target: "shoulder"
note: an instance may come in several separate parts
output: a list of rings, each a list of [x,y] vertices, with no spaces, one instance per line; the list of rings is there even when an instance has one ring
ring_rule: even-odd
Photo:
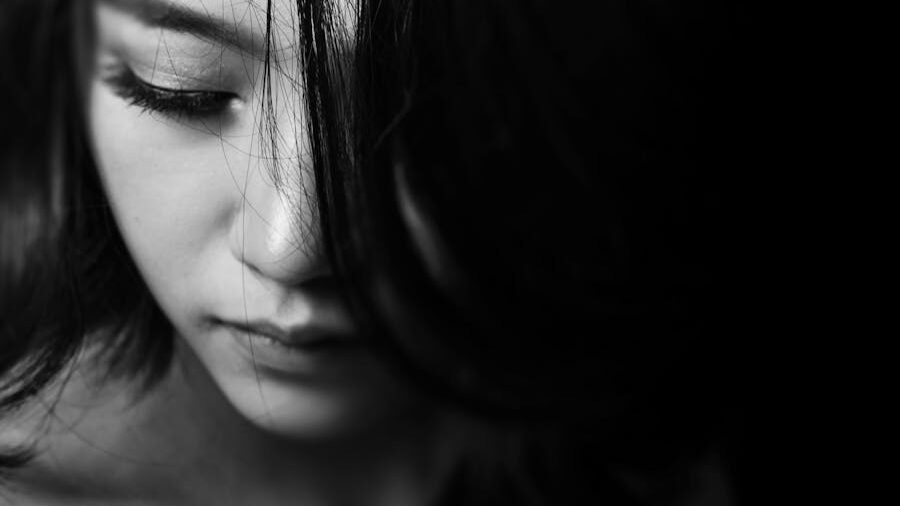
[[[24,465],[10,471],[0,486],[0,506],[4,504],[4,496],[16,498],[11,504],[54,504],[54,498],[91,496],[108,488],[121,477],[140,476],[128,471],[153,453],[146,450],[160,446],[135,435],[147,433],[140,428],[152,412],[160,408],[165,392],[152,390],[142,394],[137,386],[126,380],[104,380],[97,363],[89,353],[80,357],[55,381],[15,411],[0,419],[0,452],[27,452],[31,458]]]

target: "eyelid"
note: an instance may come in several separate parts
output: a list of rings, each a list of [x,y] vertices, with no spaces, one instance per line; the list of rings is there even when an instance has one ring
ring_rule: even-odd
[[[136,80],[140,82],[141,85],[160,91],[164,92],[177,93],[216,93],[215,91],[209,90],[200,89],[180,88],[171,88],[154,84],[145,80],[141,78],[135,74],[134,76]]]
[[[141,77],[139,72],[135,70],[132,66],[124,64],[119,64],[113,68],[113,73],[130,73],[133,78],[140,84],[153,89],[164,92],[181,93],[229,93],[202,79],[196,78],[189,78],[184,74],[173,74],[169,78],[167,73],[160,72],[158,68],[152,71],[154,81],[162,80],[171,82],[171,85],[156,84],[147,79]],[[182,83],[199,83],[199,87],[193,87],[189,85],[182,86]],[[236,93],[230,93],[236,95]]]
[[[182,89],[163,87],[146,81],[137,76],[131,68],[126,65],[120,65],[110,69],[110,74],[103,79],[113,90],[117,95],[131,104],[140,107],[145,110],[158,112],[170,116],[204,117],[224,113],[232,101],[239,98],[237,94],[232,92],[195,89]]]
[[[143,83],[156,89],[181,92],[223,92],[234,87],[231,79],[224,78],[222,68],[216,73],[211,72],[207,69],[199,68],[195,65],[191,66],[185,65],[181,68],[177,68],[174,64],[170,63],[155,62],[151,67],[141,63],[130,63],[119,63],[119,67],[125,67],[133,73],[135,77]]]

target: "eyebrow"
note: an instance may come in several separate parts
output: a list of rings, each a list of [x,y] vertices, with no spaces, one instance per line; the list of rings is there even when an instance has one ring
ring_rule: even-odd
[[[100,0],[101,3],[132,16],[146,26],[156,28],[193,35],[200,38],[226,45],[245,53],[258,54],[264,47],[251,32],[211,16],[164,0]]]

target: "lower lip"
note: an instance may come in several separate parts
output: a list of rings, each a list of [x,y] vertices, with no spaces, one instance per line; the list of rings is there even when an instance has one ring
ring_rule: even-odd
[[[335,372],[362,348],[358,343],[335,340],[331,342],[319,343],[313,346],[289,346],[281,344],[262,334],[250,332],[224,323],[220,325],[238,345],[245,358],[253,364],[255,372],[267,372],[275,375],[314,376],[327,372]]]

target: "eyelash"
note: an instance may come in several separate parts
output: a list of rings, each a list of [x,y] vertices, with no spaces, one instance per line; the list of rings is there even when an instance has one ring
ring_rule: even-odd
[[[225,112],[237,95],[229,92],[198,90],[183,90],[166,88],[154,85],[141,79],[128,67],[123,67],[106,80],[117,96],[146,111],[151,111],[175,118],[200,119],[215,116]]]

